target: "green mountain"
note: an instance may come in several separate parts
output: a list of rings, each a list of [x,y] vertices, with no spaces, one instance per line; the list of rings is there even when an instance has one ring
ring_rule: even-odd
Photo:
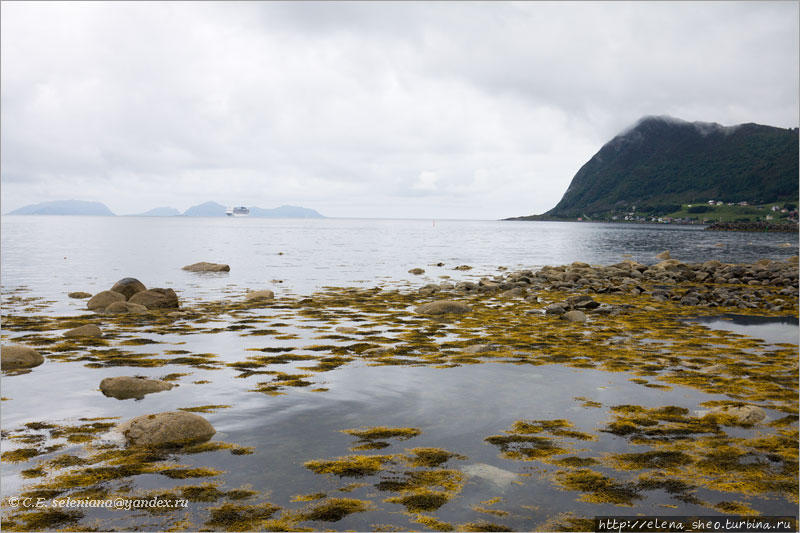
[[[727,128],[716,123],[688,122],[664,116],[644,118],[603,146],[576,174],[560,202],[543,216],[556,218],[601,217],[630,210],[635,206],[637,212],[659,215],[676,211],[682,204],[703,202],[710,200],[756,204],[779,201],[798,201],[798,128],[786,129],[749,123]]]
[[[8,213],[10,215],[72,215],[95,216],[115,216],[104,203],[97,202],[74,200],[65,200],[63,201],[52,201],[29,205],[19,208]]]

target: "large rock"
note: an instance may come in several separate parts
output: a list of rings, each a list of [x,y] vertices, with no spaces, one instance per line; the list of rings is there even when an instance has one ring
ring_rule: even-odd
[[[44,357],[32,348],[20,345],[4,345],[0,350],[0,365],[3,370],[8,370],[24,368],[29,368],[37,366],[44,362]]]
[[[576,310],[572,310],[562,314],[562,318],[572,322],[581,323],[586,322],[586,315],[582,311]]]
[[[141,399],[147,394],[169,390],[174,387],[174,385],[164,381],[140,377],[124,376],[112,377],[103,379],[100,384],[100,388],[104,395],[120,399],[131,399],[129,398]]]
[[[758,423],[766,417],[766,413],[761,407],[749,405],[733,406],[727,405],[729,406],[720,406],[710,409],[710,414],[717,414],[734,418],[738,424],[745,425],[752,425]]]
[[[566,312],[566,308],[560,303],[552,303],[545,307],[545,314],[553,314],[562,315]]]
[[[206,262],[200,262],[182,267],[183,270],[194,272],[226,272],[230,271],[229,265],[225,264],[221,264]]]
[[[270,300],[274,299],[274,292],[270,290],[261,290],[257,291],[253,291],[249,292],[244,296],[247,301]]]
[[[98,337],[102,336],[102,332],[98,326],[94,324],[88,324],[65,331],[64,334],[65,337]]]
[[[471,307],[460,302],[449,300],[438,300],[418,306],[415,311],[420,314],[430,315],[451,314],[463,314],[471,312]]]
[[[108,314],[137,313],[146,313],[148,309],[143,305],[138,304],[130,302],[116,302],[105,308],[104,312]]]
[[[177,296],[173,289],[165,288],[155,288],[134,294],[129,301],[130,303],[142,305],[148,309],[178,308],[179,304]]]
[[[110,290],[123,294],[128,301],[134,294],[147,290],[144,284],[142,284],[138,279],[127,277],[118,281]]]
[[[195,414],[182,411],[174,411],[136,417],[118,426],[118,430],[123,434],[129,445],[153,447],[173,447],[187,444],[203,442],[209,440],[216,432],[212,425],[204,418]]]
[[[425,273],[425,270],[421,268],[413,268],[408,271],[411,274],[416,275],[420,275]]]
[[[126,297],[122,294],[117,292],[108,290],[109,291],[103,291],[94,295],[87,303],[87,308],[91,310],[103,310],[114,302],[125,301]]]

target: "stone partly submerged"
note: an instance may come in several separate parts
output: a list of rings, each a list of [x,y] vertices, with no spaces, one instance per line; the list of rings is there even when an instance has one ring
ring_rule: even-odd
[[[10,370],[35,367],[42,364],[44,360],[43,356],[37,351],[29,347],[21,345],[3,345],[0,349],[0,365],[3,370]]]
[[[257,291],[253,291],[249,292],[244,296],[247,301],[270,300],[274,299],[274,292],[270,290],[261,290]]]
[[[68,297],[75,299],[82,299],[91,298],[92,294],[87,292],[79,291],[74,291],[76,292],[72,292],[68,293]]]
[[[100,389],[104,395],[118,399],[141,399],[147,394],[165,391],[172,389],[174,385],[165,381],[140,377],[126,376],[104,378],[101,382]]]
[[[63,335],[66,337],[80,338],[81,337],[98,337],[102,336],[102,331],[97,325],[93,324],[88,324],[65,331]]]
[[[217,432],[205,418],[192,413],[181,411],[173,411],[139,416],[121,424],[117,428],[123,435],[129,445],[147,447],[177,447],[189,444],[205,442]]]
[[[585,322],[587,318],[585,314],[581,311],[577,310],[572,310],[563,314],[562,318],[567,320],[571,322],[581,323]]]
[[[110,305],[115,302],[123,302],[127,299],[124,295],[115,291],[107,290],[98,293],[91,297],[87,303],[87,308],[91,310],[101,311]]]
[[[127,301],[135,294],[147,290],[145,285],[135,278],[130,277],[126,277],[115,283],[111,290],[124,295]]]
[[[504,490],[514,483],[518,483],[520,476],[516,473],[483,463],[477,463],[463,466],[459,469],[468,476],[481,479],[491,484],[497,489]]]
[[[411,274],[416,275],[420,275],[425,273],[425,270],[421,268],[413,268],[408,271]]]
[[[728,405],[715,407],[710,410],[710,414],[717,414],[734,418],[737,423],[744,425],[753,425],[765,419],[766,413],[763,409],[757,406],[750,405],[732,406]]]
[[[437,300],[432,302],[426,303],[419,306],[415,309],[416,313],[427,315],[458,314],[465,314],[472,311],[471,307],[461,302],[450,300]]]
[[[165,288],[155,288],[140,292],[133,295],[129,301],[129,303],[141,305],[150,310],[155,309],[167,309],[179,307],[179,302],[176,294],[173,289]]]
[[[194,272],[226,272],[230,271],[230,266],[226,264],[220,264],[208,262],[199,262],[193,264],[182,267],[182,269],[187,271]]]

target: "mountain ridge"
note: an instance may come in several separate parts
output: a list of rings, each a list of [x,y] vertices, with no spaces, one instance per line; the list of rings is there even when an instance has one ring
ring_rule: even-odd
[[[117,216],[104,204],[99,202],[76,200],[57,200],[27,205],[8,212],[6,215],[50,215],[83,216]],[[182,214],[178,209],[171,207],[157,207],[141,213],[125,216],[144,217],[165,217],[176,216],[199,217],[225,217],[227,208],[213,200],[187,208]],[[255,206],[250,207],[250,216],[256,218],[326,218],[314,209],[296,206],[283,205],[278,207],[266,209]]]
[[[798,128],[785,129],[751,123],[728,126],[706,122],[690,122],[667,116],[646,116],[610,140],[579,169],[558,204],[543,215],[533,216],[554,218],[601,217],[636,207],[657,214],[673,211],[682,204],[704,202],[708,200],[759,203],[798,199]]]

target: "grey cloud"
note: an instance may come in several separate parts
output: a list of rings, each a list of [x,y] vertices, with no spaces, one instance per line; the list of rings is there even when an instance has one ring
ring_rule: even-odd
[[[544,211],[556,203],[574,173],[603,143],[646,113],[729,124],[751,121],[783,126],[797,126],[798,36],[797,3],[483,3],[479,2],[405,3],[207,3],[2,3],[2,198],[4,211],[32,202],[77,196],[104,201],[116,212],[134,212],[170,203],[179,209],[210,198],[224,203],[301,204],[335,216],[498,217]]]

